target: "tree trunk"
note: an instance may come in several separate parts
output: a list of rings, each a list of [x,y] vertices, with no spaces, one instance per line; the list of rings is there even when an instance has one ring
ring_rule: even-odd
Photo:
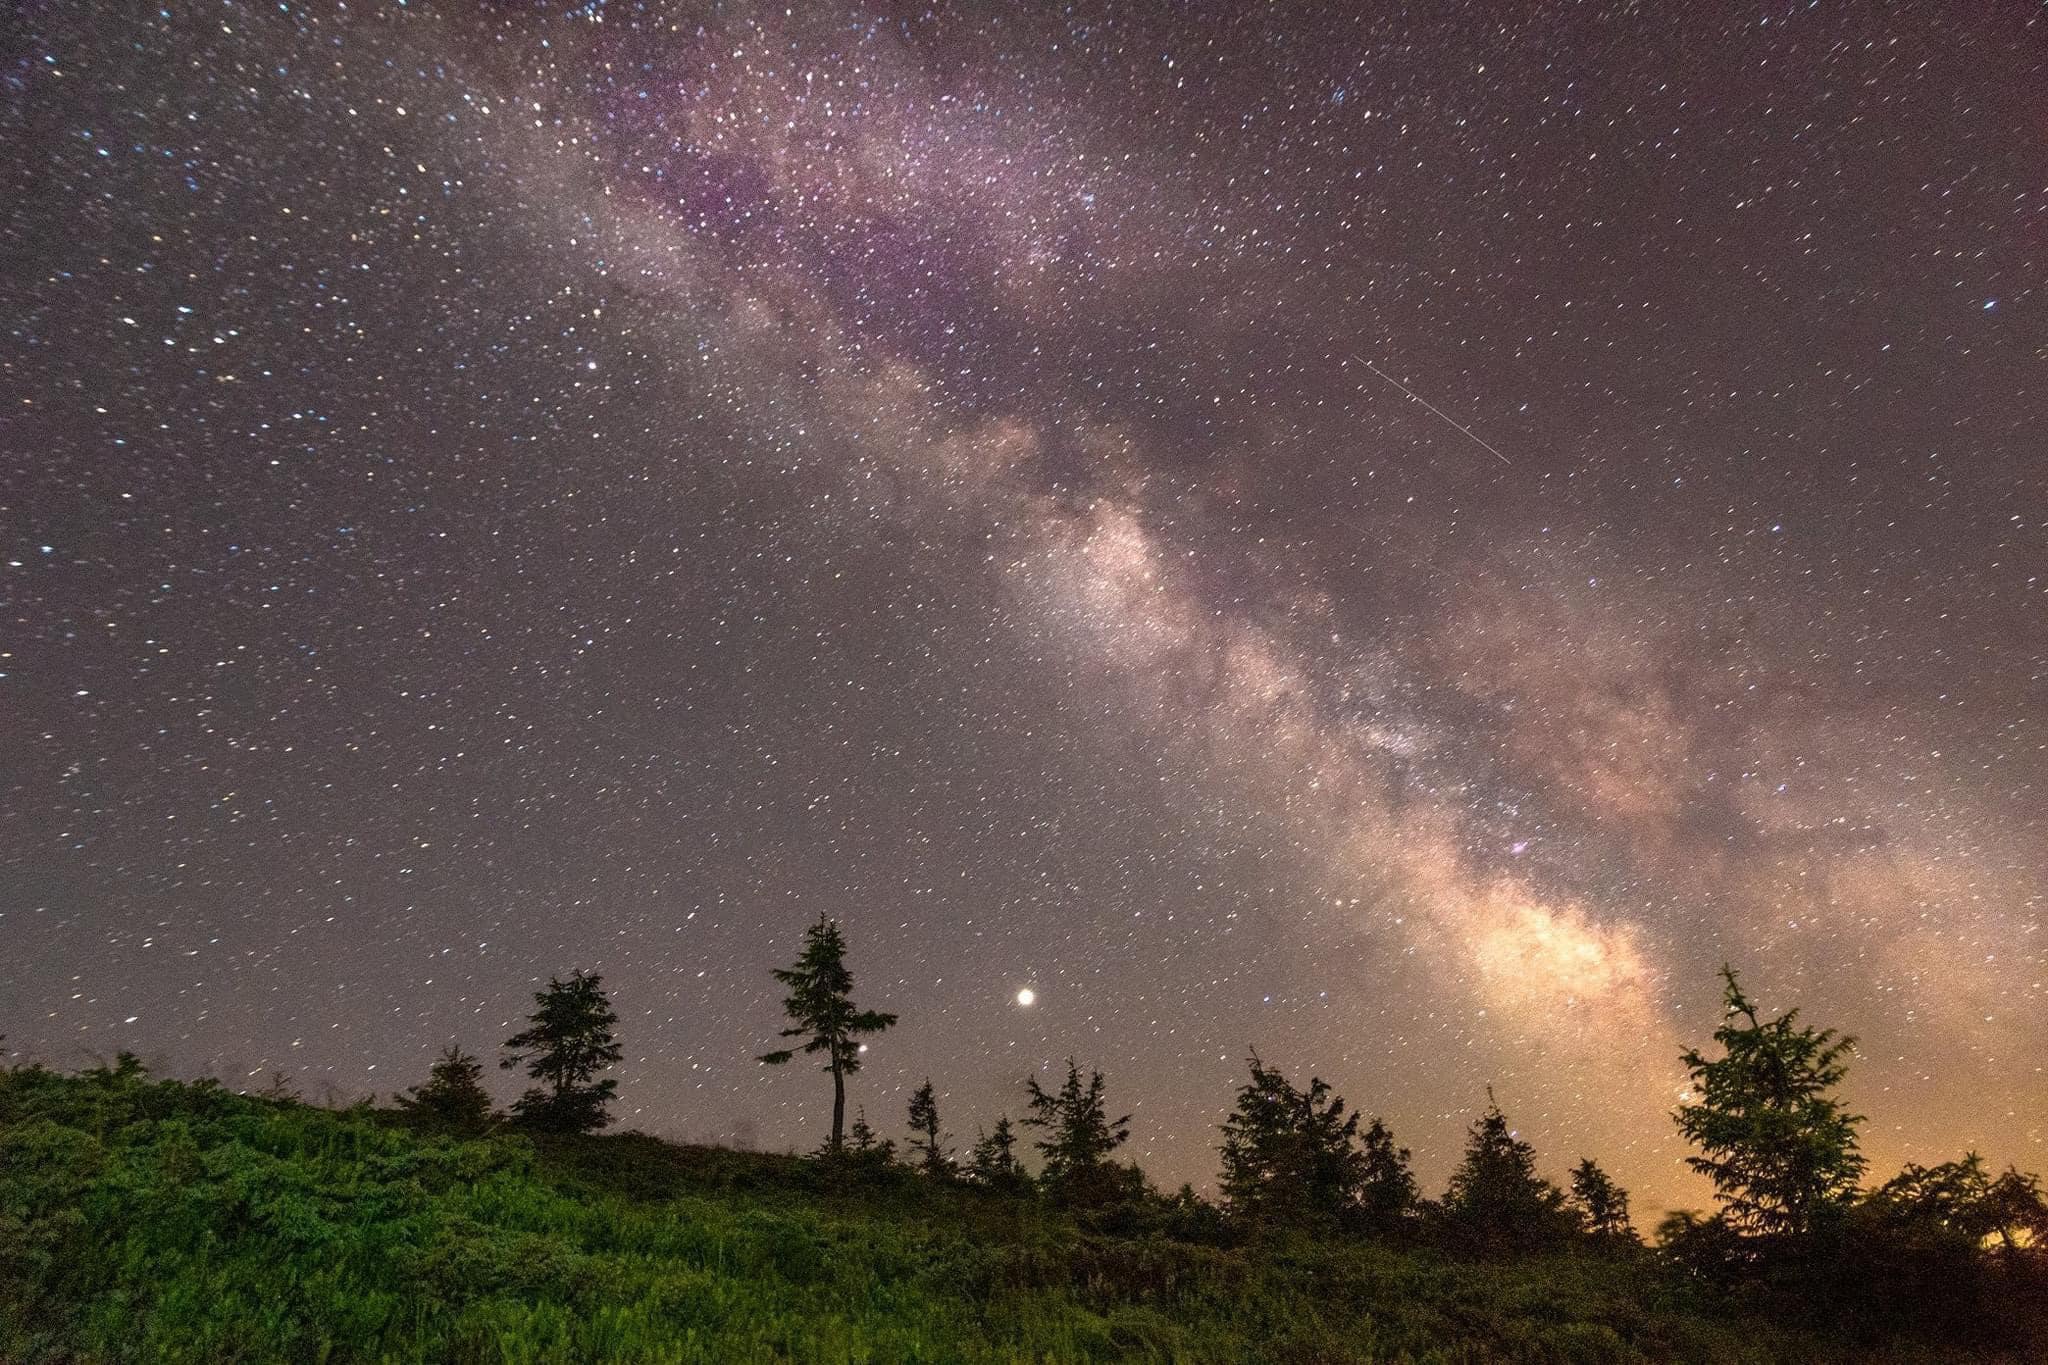
[[[838,1050],[834,1047],[832,1072],[834,1083],[834,1101],[830,1142],[830,1152],[836,1156],[842,1152],[843,1143],[844,1102],[845,1098],[843,1076]]]

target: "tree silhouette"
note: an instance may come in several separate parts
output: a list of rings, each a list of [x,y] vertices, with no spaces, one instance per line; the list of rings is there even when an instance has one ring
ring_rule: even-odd
[[[942,1143],[939,1116],[932,1084],[928,1077],[914,1093],[909,1103],[908,1116],[909,1125],[918,1138],[911,1146],[919,1153],[919,1165],[928,1176],[938,1177],[950,1174],[954,1163]]]
[[[1390,1129],[1376,1116],[1361,1136],[1361,1179],[1358,1198],[1359,1217],[1368,1230],[1391,1233],[1410,1223],[1416,1211],[1418,1200],[1416,1183],[1409,1166],[1410,1152],[1395,1145]]]
[[[460,1135],[476,1135],[486,1130],[491,1122],[492,1100],[481,1084],[482,1063],[452,1043],[432,1066],[427,1084],[410,1088],[406,1094],[393,1096],[400,1113],[425,1126]]]
[[[2023,1249],[2030,1250],[2041,1264],[2048,1265],[2048,1197],[2044,1197],[2039,1176],[2010,1167],[1992,1182],[1983,1199],[1986,1237],[1996,1237],[2003,1252],[2016,1257]]]
[[[967,1173],[972,1180],[993,1189],[1014,1192],[1023,1189],[1028,1183],[1028,1175],[1015,1153],[1017,1138],[1008,1115],[1001,1115],[992,1129],[981,1135],[972,1149],[967,1164]]]
[[[792,968],[774,970],[773,977],[790,989],[783,1006],[792,1026],[781,1030],[781,1037],[806,1039],[801,1049],[782,1049],[760,1056],[761,1063],[777,1066],[791,1061],[798,1052],[827,1054],[823,1069],[833,1077],[834,1097],[830,1134],[826,1150],[833,1155],[842,1154],[845,1104],[845,1077],[860,1070],[861,1038],[887,1030],[897,1022],[896,1014],[860,1009],[851,1001],[852,975],[845,963],[846,944],[835,921],[823,916],[805,931],[804,948]]]
[[[1445,1216],[1462,1236],[1490,1248],[1527,1247],[1555,1240],[1564,1229],[1562,1192],[1535,1173],[1532,1146],[1512,1132],[1489,1087],[1487,1110],[1470,1127],[1465,1155],[1451,1178],[1443,1204]]]
[[[1357,1206],[1365,1176],[1364,1159],[1356,1144],[1359,1114],[1346,1112],[1345,1101],[1333,1095],[1327,1083],[1312,1077],[1307,1091],[1297,1090],[1279,1072],[1265,1067],[1255,1051],[1249,1058],[1250,1078],[1239,1088],[1236,1106],[1223,1125],[1221,1189],[1232,1215],[1267,1222],[1333,1222]]]
[[[1106,1115],[1104,1078],[1098,1069],[1084,1085],[1076,1061],[1069,1056],[1067,1077],[1056,1093],[1042,1089],[1035,1074],[1026,1079],[1029,1113],[1022,1122],[1045,1135],[1034,1142],[1044,1161],[1042,1180],[1056,1193],[1070,1199],[1086,1201],[1106,1195],[1117,1182],[1109,1156],[1128,1139],[1130,1115],[1111,1120]]]
[[[1870,1205],[1893,1222],[1914,1225],[1954,1235],[1973,1248],[1995,1243],[2008,1257],[2025,1247],[2048,1247],[2048,1199],[2044,1199],[2037,1177],[2010,1167],[1996,1178],[1989,1176],[1980,1155],[1971,1151],[1962,1159],[1929,1167],[1909,1162],[1899,1174],[1868,1196]]]
[[[1900,1216],[1960,1230],[1974,1240],[1990,1230],[1981,1224],[1982,1207],[1991,1183],[1980,1155],[1972,1151],[1959,1161],[1945,1162],[1931,1167],[1909,1162],[1899,1174],[1870,1194],[1870,1201]]]
[[[1586,1232],[1596,1240],[1633,1243],[1638,1240],[1630,1218],[1628,1194],[1592,1158],[1584,1158],[1572,1173],[1570,1181],[1573,1208]]]
[[[511,1108],[517,1121],[545,1132],[588,1132],[609,1123],[608,1107],[618,1084],[613,1078],[596,1079],[597,1073],[620,1061],[623,1053],[612,1032],[618,1018],[601,988],[601,976],[578,969],[567,981],[552,977],[547,988],[534,994],[536,1008],[529,1017],[529,1027],[506,1041],[501,1070],[524,1066],[529,1077],[543,1085],[527,1089]]]
[[[1722,967],[1726,1018],[1714,1035],[1725,1055],[1711,1062],[1694,1049],[1681,1056],[1691,1076],[1690,1096],[1673,1115],[1681,1133],[1701,1150],[1686,1163],[1713,1181],[1726,1223],[1739,1236],[1761,1242],[1797,1240],[1813,1230],[1817,1220],[1839,1212],[1852,1199],[1866,1162],[1857,1149],[1856,1126],[1862,1121],[1829,1093],[1843,1078],[1853,1039],[1799,1025],[1796,1008],[1766,1023],[1741,989],[1733,967]]]
[[[879,1137],[865,1119],[864,1108],[858,1110],[847,1135],[848,1139],[845,1151],[852,1159],[869,1165],[886,1166],[895,1160],[896,1145],[893,1140]]]

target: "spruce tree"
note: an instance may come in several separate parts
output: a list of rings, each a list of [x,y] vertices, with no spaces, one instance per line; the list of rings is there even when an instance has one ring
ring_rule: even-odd
[[[896,1148],[893,1140],[879,1137],[865,1119],[864,1108],[858,1109],[849,1130],[844,1153],[860,1163],[886,1167],[894,1161]]]
[[[1869,1201],[1901,1216],[1952,1226],[1968,1222],[1991,1185],[1981,1156],[1972,1150],[1959,1161],[1943,1162],[1931,1167],[1908,1162],[1896,1176],[1872,1193]]]
[[[801,1049],[782,1049],[762,1055],[758,1060],[769,1065],[786,1064],[800,1052],[827,1054],[822,1068],[833,1076],[834,1095],[831,1126],[826,1151],[835,1156],[843,1151],[845,1077],[860,1070],[861,1038],[887,1030],[897,1022],[896,1014],[861,1009],[851,1000],[852,975],[845,963],[846,944],[836,922],[823,916],[805,931],[804,948],[793,967],[773,971],[774,978],[790,989],[783,1006],[792,1026],[781,1030],[781,1037],[806,1039]]]
[[[1128,1139],[1130,1115],[1111,1120],[1106,1113],[1104,1077],[1098,1069],[1084,1085],[1076,1060],[1069,1056],[1067,1077],[1057,1092],[1043,1090],[1035,1075],[1026,1079],[1029,1113],[1023,1122],[1045,1134],[1034,1142],[1043,1159],[1043,1182],[1056,1193],[1071,1200],[1089,1201],[1109,1195],[1118,1182],[1109,1156]]]
[[[951,1174],[953,1164],[949,1153],[945,1150],[940,1130],[940,1121],[932,1083],[928,1077],[914,1093],[909,1103],[908,1122],[918,1139],[911,1144],[919,1156],[919,1165],[926,1175],[936,1177]]]
[[[1223,1124],[1222,1167],[1219,1184],[1226,1210],[1238,1217],[1269,1217],[1278,1211],[1275,1204],[1294,1195],[1282,1173],[1295,1166],[1292,1128],[1299,1093],[1277,1072],[1264,1067],[1255,1051],[1249,1059],[1250,1079],[1239,1087],[1234,1109]]]
[[[1714,1035],[1725,1055],[1711,1061],[1692,1049],[1681,1057],[1691,1076],[1688,1099],[1674,1114],[1680,1132],[1701,1151],[1686,1163],[1713,1181],[1726,1223],[1737,1236],[1759,1243],[1794,1243],[1845,1208],[1853,1198],[1865,1164],[1856,1144],[1861,1115],[1852,1114],[1831,1093],[1843,1078],[1855,1040],[1800,1025],[1796,1008],[1766,1023],[1742,990],[1732,967],[1723,966],[1725,1020]]]
[[[1365,1176],[1364,1159],[1356,1144],[1359,1114],[1346,1112],[1345,1103],[1319,1078],[1312,1078],[1307,1091],[1297,1090],[1279,1072],[1265,1067],[1255,1052],[1249,1058],[1250,1077],[1239,1089],[1236,1108],[1223,1125],[1221,1188],[1229,1210],[1236,1217],[1268,1222],[1331,1222],[1349,1215],[1357,1206]]]
[[[1465,1155],[1451,1178],[1442,1206],[1446,1217],[1462,1238],[1491,1249],[1526,1248],[1556,1240],[1564,1229],[1562,1192],[1535,1172],[1532,1146],[1512,1131],[1489,1090],[1489,1107],[1470,1127]]]
[[[1008,1115],[1001,1115],[993,1129],[981,1135],[972,1149],[967,1166],[967,1173],[972,1180],[992,1189],[1013,1192],[1023,1189],[1028,1183],[1028,1175],[1015,1153],[1017,1138]]]
[[[2048,1261],[2048,1196],[2044,1196],[2039,1175],[2008,1166],[2007,1170],[1991,1182],[1981,1203],[1983,1223],[1987,1237],[1995,1237],[2003,1253],[2009,1258],[2019,1256],[2023,1250],[2031,1250],[2037,1261]]]
[[[1635,1243],[1638,1239],[1630,1218],[1628,1194],[1592,1158],[1584,1158],[1573,1171],[1570,1180],[1573,1210],[1588,1235],[1599,1241]]]
[[[529,1017],[529,1027],[506,1041],[502,1070],[523,1066],[530,1078],[543,1084],[527,1089],[511,1108],[516,1121],[543,1132],[591,1132],[610,1123],[608,1107],[618,1084],[613,1078],[597,1079],[598,1073],[621,1060],[623,1052],[612,1033],[618,1019],[601,987],[601,976],[578,969],[567,981],[552,977],[547,988],[534,994],[536,1008]]]
[[[1390,1129],[1376,1116],[1361,1136],[1361,1177],[1358,1199],[1360,1220],[1369,1231],[1392,1232],[1407,1226],[1415,1215],[1418,1204],[1418,1191],[1410,1166],[1410,1151],[1395,1145]]]
[[[2038,1178],[2011,1167],[1995,1179],[1989,1175],[1980,1155],[1972,1151],[1962,1159],[1929,1167],[1909,1162],[1898,1175],[1867,1197],[1870,1208],[1894,1224],[1930,1228],[1957,1237],[1972,1249],[1994,1244],[2009,1256],[2024,1247],[2048,1247],[2048,1199],[2043,1198]]]
[[[480,1060],[452,1043],[432,1066],[427,1084],[411,1087],[406,1094],[393,1096],[399,1111],[420,1125],[456,1135],[471,1136],[484,1132],[491,1122],[492,1100],[481,1084],[483,1069]]]

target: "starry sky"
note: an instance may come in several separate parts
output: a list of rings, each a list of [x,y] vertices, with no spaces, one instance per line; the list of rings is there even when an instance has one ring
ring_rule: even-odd
[[[862,1004],[899,1011],[850,1096],[887,1133],[927,1073],[956,1135],[1019,1108],[1022,1076],[1071,1054],[1102,1068],[1155,1180],[1202,1182],[1247,1049],[1386,1117],[1434,1192],[1489,1084],[1551,1174],[1594,1154],[1654,1209],[1702,1202],[1667,1116],[1719,1015],[1715,968],[1862,1039],[1849,1087],[1876,1172],[1977,1147],[1994,1163],[2048,1164],[2048,17],[2030,3],[1074,4],[184,3],[114,7],[26,0],[0,26],[0,1025],[12,1053],[75,1067],[119,1049],[251,1087],[275,1067],[314,1096],[400,1089],[450,1041],[491,1053],[550,973],[601,970],[623,1020],[622,1123],[694,1139],[813,1146],[830,1106],[821,1076],[755,1064],[781,1022],[773,968],[821,911],[845,921]]]

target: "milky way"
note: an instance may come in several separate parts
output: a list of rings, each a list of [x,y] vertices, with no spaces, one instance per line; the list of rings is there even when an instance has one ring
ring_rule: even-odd
[[[886,1131],[927,1073],[957,1134],[1017,1108],[1023,1076],[1070,1054],[1104,1069],[1156,1180],[1208,1179],[1217,1124],[1249,1048],[1384,1115],[1435,1186],[1488,1085],[1552,1169],[1597,1155],[1654,1208],[1701,1201],[1667,1119],[1729,960],[1759,996],[1860,1036],[1850,1088],[1876,1169],[1962,1152],[2040,1167],[2048,1133],[2048,20],[2032,5],[1359,6],[690,7],[592,4],[17,6],[4,27],[0,495],[0,1025],[13,1052],[69,1067],[123,1048],[242,1085],[282,1068],[312,1094],[399,1089],[451,1040],[488,1051],[551,972],[601,970],[623,1016],[622,1121],[655,1132],[781,1147],[817,1139],[825,1095],[815,1076],[754,1065],[780,1021],[770,976],[820,911],[845,920],[864,1002],[901,1013],[851,1096]]]

